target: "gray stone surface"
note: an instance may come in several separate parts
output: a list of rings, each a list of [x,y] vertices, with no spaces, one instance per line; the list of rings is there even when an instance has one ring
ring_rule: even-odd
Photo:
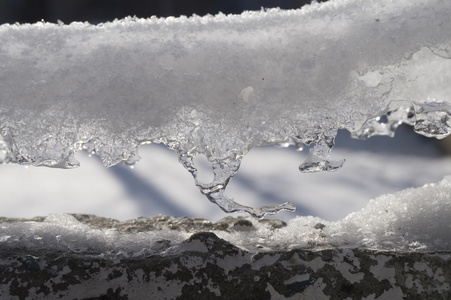
[[[129,257],[106,257],[99,253],[65,253],[56,251],[9,249],[0,251],[0,299],[213,299],[219,297],[223,299],[417,299],[451,299],[451,252],[385,252],[363,249],[296,249],[288,251],[251,252],[241,249],[215,235],[209,230],[252,230],[252,224],[244,219],[229,217],[215,223],[202,219],[175,218],[169,217],[141,218],[124,222],[87,215],[73,215],[79,220],[93,227],[103,229],[114,228],[123,234],[155,230],[165,227],[195,233],[184,241],[177,251],[168,252],[164,255],[153,255]],[[284,226],[283,221],[267,220],[275,228]],[[168,244],[162,239],[160,247],[165,250]],[[24,221],[1,218],[0,222]],[[36,222],[45,218],[35,218]]]

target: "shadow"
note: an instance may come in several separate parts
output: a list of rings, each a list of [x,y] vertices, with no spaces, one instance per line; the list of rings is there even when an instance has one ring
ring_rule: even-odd
[[[139,176],[131,169],[124,165],[120,164],[109,168],[109,169],[113,175],[119,179],[120,183],[125,187],[130,197],[135,203],[141,215],[146,217],[153,216],[160,214],[178,217],[189,215],[187,211],[183,210],[178,203],[173,203],[170,198],[165,195],[159,188]]]
[[[403,124],[398,127],[393,138],[386,136],[374,136],[367,139],[356,139],[352,138],[350,133],[346,130],[339,130],[338,132],[334,149],[345,149],[348,151],[360,151],[362,150],[377,153],[407,155],[427,157],[435,157],[444,155],[438,144],[436,139],[423,136],[414,132],[413,127],[408,125]]]

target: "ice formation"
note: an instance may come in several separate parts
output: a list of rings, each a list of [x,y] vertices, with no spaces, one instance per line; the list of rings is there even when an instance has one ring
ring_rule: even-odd
[[[73,23],[69,25],[44,23],[0,26],[0,160],[28,165],[68,168],[78,166],[73,154],[83,148],[99,155],[106,167],[122,162],[133,164],[137,159],[137,146],[146,143],[163,143],[178,153],[180,161],[192,174],[201,192],[227,212],[244,211],[257,217],[295,208],[291,203],[254,209],[235,202],[224,194],[229,180],[238,170],[242,158],[252,147],[283,144],[312,145],[308,158],[299,167],[302,172],[332,171],[341,167],[345,160],[331,161],[330,155],[337,129],[347,129],[357,137],[369,137],[376,134],[391,134],[402,121],[413,125],[418,133],[441,138],[450,133],[451,61],[451,2],[439,0],[380,1],[336,0],[288,11],[275,9],[257,12],[246,12],[241,15],[143,19],[129,18],[95,26],[85,23]],[[209,183],[200,182],[193,159],[200,154],[205,155],[212,166],[215,178]]]

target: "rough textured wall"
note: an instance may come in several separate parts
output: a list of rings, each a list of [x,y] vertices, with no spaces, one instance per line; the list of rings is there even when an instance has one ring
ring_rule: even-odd
[[[96,228],[113,228],[122,234],[152,230],[157,230],[163,226],[195,233],[175,251],[167,251],[170,244],[162,240],[160,244],[162,255],[128,257],[124,255],[108,257],[98,253],[64,253],[56,251],[26,251],[15,249],[0,252],[0,299],[141,299],[145,298],[160,299],[211,299],[219,296],[223,299],[306,299],[379,299],[451,299],[451,252],[385,252],[357,249],[297,249],[288,251],[250,252],[243,250],[205,230],[247,230],[250,225],[242,219],[229,217],[216,223],[198,219],[162,217],[146,219],[142,218],[124,222],[83,215],[74,215],[80,220]],[[269,221],[275,227],[284,226],[283,221]],[[1,222],[22,221],[2,218]],[[43,220],[37,217],[35,221]]]

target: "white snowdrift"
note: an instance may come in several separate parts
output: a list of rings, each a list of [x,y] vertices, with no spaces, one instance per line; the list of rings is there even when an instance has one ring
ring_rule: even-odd
[[[96,26],[78,23],[68,25],[41,23],[30,25],[0,25],[0,127],[2,156],[5,162],[67,168],[78,166],[73,153],[84,148],[99,155],[106,167],[124,161],[132,163],[137,159],[136,148],[140,144],[162,142],[178,153],[181,163],[193,174],[197,185],[206,196],[227,212],[244,211],[258,217],[284,209],[293,210],[291,203],[273,207],[250,208],[237,203],[225,196],[224,191],[230,179],[238,169],[242,158],[253,146],[289,144],[316,144],[300,168],[302,172],[331,171],[340,168],[344,161],[330,161],[330,153],[338,129],[347,129],[362,138],[377,134],[391,134],[400,122],[412,124],[418,132],[430,136],[444,137],[449,133],[451,83],[451,2],[438,0],[380,1],[335,0],[290,11],[272,10],[228,16],[156,19],[138,19],[130,18]],[[193,157],[204,153],[213,167],[214,179],[209,183],[199,182]],[[388,122],[381,122],[377,117],[385,114]]]
[[[324,223],[325,227],[322,232],[316,231],[315,237],[309,238],[319,244],[326,244],[349,247],[359,247],[392,250],[451,250],[451,242],[450,238],[451,230],[451,176],[447,176],[439,183],[426,185],[420,188],[403,190],[397,193],[382,196],[370,201],[368,205],[360,211],[349,215],[341,221]],[[303,240],[299,236],[306,235],[300,230],[293,230],[303,224],[311,224],[312,220],[297,218],[290,222],[290,226],[282,233],[291,244],[295,241]],[[307,246],[308,240],[300,243]],[[292,236],[291,240],[287,235]]]

